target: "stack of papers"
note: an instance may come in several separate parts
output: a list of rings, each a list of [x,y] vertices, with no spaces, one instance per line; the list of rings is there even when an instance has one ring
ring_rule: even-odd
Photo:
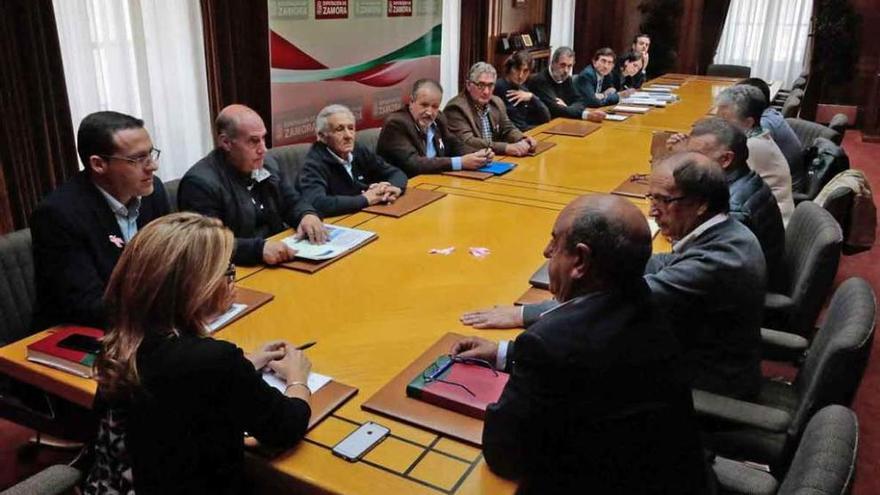
[[[363,230],[325,224],[328,234],[328,241],[323,244],[310,244],[307,239],[297,240],[293,235],[282,240],[287,246],[297,251],[296,257],[317,261],[330,259],[343,254],[374,237],[375,233]]]
[[[620,103],[628,105],[644,105],[660,107],[664,107],[668,104],[666,102],[661,100],[648,97],[631,97],[627,98],[620,99]]]
[[[623,121],[630,117],[625,115],[610,114],[606,114],[606,118],[604,119],[611,121]]]
[[[673,89],[678,89],[676,88],[669,87],[662,85],[655,85],[653,86],[640,88],[644,91],[659,93],[671,93]]]
[[[653,84],[649,87],[652,88],[666,88],[671,90],[674,89],[679,89],[681,85],[669,84]]]
[[[633,93],[630,97],[631,98],[649,99],[667,102],[672,102],[678,100],[678,96],[674,94],[670,93],[657,93],[651,92],[642,91]]]
[[[331,381],[331,377],[312,372],[310,372],[307,381],[307,385],[311,393],[314,394],[324,386]],[[264,372],[262,376],[263,380],[269,385],[283,393],[285,392],[286,382],[272,372]]]
[[[224,325],[247,308],[247,304],[234,303],[226,312],[219,316],[208,324],[208,330],[212,333]]]
[[[649,107],[644,107],[621,105],[617,105],[610,110],[616,112],[632,113],[643,114],[649,111]]]

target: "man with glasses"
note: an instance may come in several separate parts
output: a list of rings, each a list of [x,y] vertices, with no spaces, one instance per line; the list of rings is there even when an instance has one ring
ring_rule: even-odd
[[[682,152],[667,156],[655,166],[649,181],[650,213],[660,228],[660,232],[673,242],[672,253],[653,254],[647,265],[644,276],[655,301],[668,317],[684,350],[685,360],[692,375],[694,388],[740,398],[747,398],[757,393],[760,382],[760,335],[766,279],[766,264],[760,244],[752,232],[729,215],[729,194],[724,170],[711,158],[695,152]],[[467,313],[462,316],[462,322],[477,328],[508,328],[535,325],[559,302],[552,300],[520,307],[504,306]]]
[[[286,181],[283,171],[274,158],[266,154],[265,137],[267,131],[262,119],[255,111],[243,105],[234,104],[226,107],[218,115],[215,123],[217,147],[190,168],[179,183],[178,198],[180,210],[192,211],[220,219],[235,235],[234,262],[241,265],[276,264],[291,260],[296,252],[279,240],[265,239],[290,227],[296,228],[296,236],[318,243],[326,242],[326,232],[315,208],[301,198],[294,186]]]
[[[496,69],[486,62],[478,62],[470,68],[465,90],[448,102],[443,112],[447,120],[450,132],[459,137],[467,153],[490,149],[498,155],[524,156],[535,149],[537,143],[535,139],[525,135],[512,123],[507,114],[504,101],[493,94],[497,76]]]
[[[575,52],[569,47],[564,46],[556,49],[553,54],[548,69],[531,76],[528,82],[530,89],[545,103],[553,117],[558,117],[589,120],[596,122],[602,122],[607,114],[599,110],[588,110],[585,102],[578,94],[573,83],[572,72],[575,61]]]
[[[707,484],[689,387],[681,378],[679,348],[658,307],[652,304],[650,288],[642,276],[651,252],[651,235],[644,215],[628,200],[612,195],[581,196],[564,208],[555,222],[544,256],[549,259],[550,290],[560,303],[514,341],[498,343],[472,336],[456,343],[451,351],[455,357],[487,360],[512,374],[498,402],[487,407],[482,441],[484,456],[490,468],[499,475],[520,480],[519,493],[581,493],[587,487],[594,493],[704,493]]]
[[[37,300],[33,326],[37,330],[60,324],[76,324],[103,328],[106,324],[102,297],[107,282],[125,246],[139,229],[151,221],[169,212],[169,204],[162,182],[154,174],[158,168],[159,150],[155,148],[142,120],[118,112],[103,111],[87,115],[80,124],[77,135],[78,153],[84,170],[46,197],[35,210],[30,221],[33,241]]]

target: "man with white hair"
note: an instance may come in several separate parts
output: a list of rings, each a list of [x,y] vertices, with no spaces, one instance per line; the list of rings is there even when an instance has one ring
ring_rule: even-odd
[[[794,209],[791,172],[786,158],[767,130],[762,128],[761,121],[763,110],[767,105],[763,93],[757,88],[747,85],[736,85],[727,88],[718,95],[715,102],[718,116],[733,124],[746,134],[749,153],[748,166],[753,170],[767,183],[776,199],[786,227]]]
[[[537,143],[535,139],[525,135],[512,123],[507,114],[504,101],[493,94],[497,76],[496,68],[485,62],[478,62],[470,68],[465,90],[448,102],[443,112],[446,118],[450,132],[458,137],[463,142],[465,154],[490,148],[496,155],[524,156],[533,151]]]
[[[380,157],[362,145],[356,143],[355,117],[346,106],[334,104],[321,109],[316,119],[317,140],[307,154],[305,164],[298,180],[297,189],[303,194],[303,198],[316,208],[322,216],[335,216],[356,212],[370,205],[393,202],[404,193],[408,178],[403,171],[387,163]]]

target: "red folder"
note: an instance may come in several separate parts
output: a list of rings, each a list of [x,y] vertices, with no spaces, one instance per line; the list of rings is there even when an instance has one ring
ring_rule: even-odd
[[[407,396],[478,419],[483,419],[488,405],[498,401],[510,377],[507,373],[496,371],[484,365],[453,361],[449,356],[442,356],[409,383],[406,390]]]
[[[82,377],[91,378],[93,374],[93,368],[96,355],[84,352],[61,347],[56,344],[72,334],[80,334],[96,338],[100,338],[104,336],[103,330],[89,327],[73,326],[61,326],[48,336],[27,346],[27,360],[47,365]]]

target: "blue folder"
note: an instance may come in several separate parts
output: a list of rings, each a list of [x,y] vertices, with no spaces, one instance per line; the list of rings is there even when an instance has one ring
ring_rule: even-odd
[[[488,165],[477,170],[480,172],[487,172],[491,173],[495,175],[502,175],[508,172],[513,169],[516,165],[515,163],[505,162],[497,162],[493,161]]]

